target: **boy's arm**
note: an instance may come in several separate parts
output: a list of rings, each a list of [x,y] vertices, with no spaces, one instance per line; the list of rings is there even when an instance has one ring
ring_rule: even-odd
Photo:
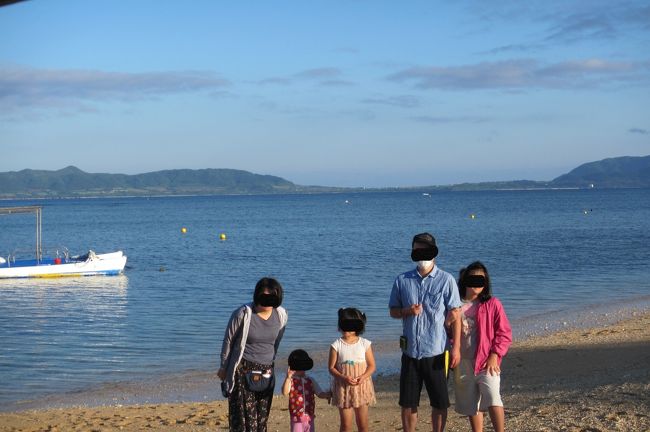
[[[447,316],[445,324],[450,323],[452,332],[453,345],[450,357],[450,368],[454,368],[459,364],[461,359],[460,350],[460,340],[462,324],[462,320],[460,314],[460,308],[462,305],[459,294],[459,290],[455,280],[451,276],[446,285],[446,291],[444,296],[445,300],[445,308],[447,311]]]
[[[411,315],[418,315],[422,313],[423,307],[421,304],[414,304],[410,306],[405,308],[397,307],[390,307],[390,317],[397,319],[401,319]]]
[[[453,344],[450,359],[450,368],[454,368],[460,363],[461,357],[460,351],[462,322],[460,315],[460,308],[455,308],[450,311],[448,315],[453,315],[453,321],[451,322],[452,330]]]
[[[402,306],[399,294],[399,286],[397,280],[395,280],[391,292],[389,302],[389,314],[391,318],[399,319],[403,318],[402,310]]]

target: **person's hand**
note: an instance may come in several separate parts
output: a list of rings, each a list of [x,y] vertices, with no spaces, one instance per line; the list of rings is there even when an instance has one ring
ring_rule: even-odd
[[[449,367],[452,369],[456,368],[459,364],[461,359],[460,346],[454,346],[451,351],[450,354],[450,362]]]
[[[498,358],[497,354],[493,353],[491,353],[488,358],[486,364],[487,373],[490,375],[495,376],[500,375],[500,368],[498,362]]]
[[[359,384],[359,379],[357,378],[346,376],[344,378],[344,383],[345,381],[348,385],[355,386]]]
[[[407,312],[403,315],[412,315],[416,316],[422,313],[423,307],[422,309],[422,304],[414,304],[407,308],[406,309]]]
[[[226,372],[225,369],[221,368],[220,368],[217,373],[217,375],[221,381],[224,381],[226,376]]]
[[[328,403],[329,403],[329,399],[331,399],[331,391],[324,391],[316,394],[320,398],[324,399],[328,399]]]
[[[293,377],[294,373],[294,371],[289,368],[287,370],[287,378],[290,379]]]

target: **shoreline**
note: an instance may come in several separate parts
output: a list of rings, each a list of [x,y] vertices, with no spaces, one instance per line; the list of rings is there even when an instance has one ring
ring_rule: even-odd
[[[615,323],[595,323],[591,328],[574,328],[515,341],[503,364],[502,393],[505,405],[507,430],[516,431],[593,431],[597,430],[644,431],[650,429],[650,373],[646,367],[650,362],[650,310],[631,311],[628,317]],[[223,400],[213,401],[126,405],[119,400],[112,404],[92,407],[84,406],[27,410],[0,414],[0,431],[63,430],[151,430],[158,431],[181,430],[227,430],[227,403]],[[398,377],[393,374],[374,376],[378,404],[370,409],[371,430],[385,431],[401,428],[398,400]],[[286,398],[276,394],[269,422],[269,431],[286,430],[288,423]],[[338,410],[318,400],[317,423],[320,431],[338,430]],[[453,396],[449,415],[449,430],[464,430],[468,428],[467,420],[453,412]],[[421,430],[427,430],[428,400],[423,391],[422,401]]]
[[[130,199],[141,198],[212,197],[247,196],[282,196],[330,194],[338,195],[349,194],[384,193],[425,193],[448,192],[521,192],[594,190],[595,188],[586,186],[525,187],[482,187],[478,183],[468,187],[461,184],[402,187],[404,186],[382,187],[348,186],[344,187],[332,186],[313,186],[299,185],[299,187],[310,188],[317,188],[313,190],[276,191],[270,192],[236,192],[214,193],[165,193],[113,195],[109,194],[89,195],[63,195],[41,196],[1,196],[0,201],[64,200],[87,199],[117,199],[126,198]],[[623,190],[643,190],[649,188],[646,186],[620,186],[596,188],[602,191]],[[517,182],[516,181],[495,182],[504,183]]]
[[[191,369],[133,380],[90,384],[83,388],[43,395],[30,399],[19,400],[0,404],[0,414],[11,412],[97,406],[197,403],[212,400],[223,400],[214,366],[214,370],[205,368]],[[575,331],[616,324],[627,319],[632,314],[650,313],[650,295],[633,299],[624,299],[615,303],[587,305],[580,311],[558,310],[511,320],[514,341],[516,346],[564,331]],[[375,375],[383,377],[399,374],[401,354],[393,341],[373,339],[373,348],[378,364],[378,370]],[[310,354],[316,364],[311,374],[323,385],[327,385],[330,377],[326,369],[328,350],[309,349]],[[279,361],[276,369],[279,374],[283,373],[285,360],[291,348],[281,347],[278,356]],[[280,390],[276,387],[276,395],[280,395]]]

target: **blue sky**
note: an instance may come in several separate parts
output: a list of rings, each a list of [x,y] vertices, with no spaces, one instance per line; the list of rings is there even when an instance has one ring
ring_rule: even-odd
[[[86,171],[133,174],[173,168],[233,168],[280,176],[299,184],[343,186],[406,186],[517,179],[549,180],[585,162],[624,155],[650,155],[650,4],[646,1],[406,1],[117,1],[32,0],[0,8],[0,171],[15,171],[27,168],[55,170],[72,164]]]

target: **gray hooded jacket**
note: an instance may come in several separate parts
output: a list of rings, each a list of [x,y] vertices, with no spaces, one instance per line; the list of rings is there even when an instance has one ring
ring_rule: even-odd
[[[224,335],[221,353],[221,366],[226,372],[225,382],[228,394],[231,393],[234,387],[234,378],[236,369],[242,359],[247,339],[253,311],[254,303],[243,305],[232,313]],[[282,306],[276,308],[280,319],[281,327],[274,345],[275,356],[284,333],[288,319],[288,315],[286,311]]]

